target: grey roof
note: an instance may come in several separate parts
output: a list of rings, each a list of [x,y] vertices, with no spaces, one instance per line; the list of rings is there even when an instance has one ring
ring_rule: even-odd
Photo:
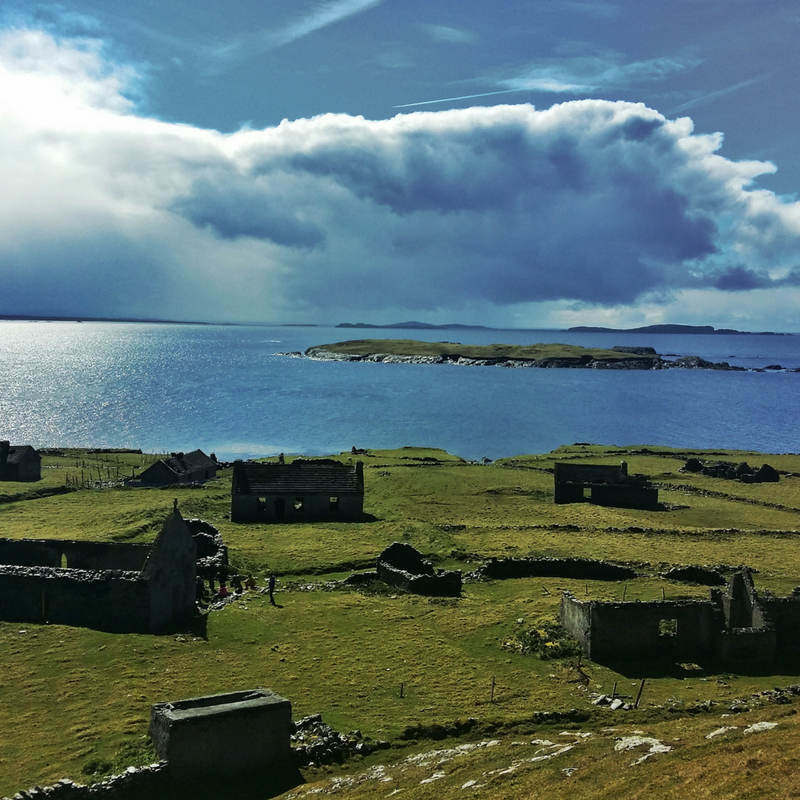
[[[327,493],[335,495],[351,493],[363,493],[363,474],[361,462],[356,465],[341,464],[340,462],[319,460],[285,464],[250,462],[238,462],[234,463],[233,490],[234,494],[283,493],[309,494],[320,493]]]
[[[33,446],[23,445],[13,445],[9,447],[7,463],[18,464],[30,458],[39,459],[41,458]]]
[[[152,471],[156,472],[159,465],[162,466],[177,477],[197,469],[218,468],[218,463],[206,455],[203,451],[199,449],[188,453],[172,456],[166,459],[162,459],[152,464],[140,474],[139,478],[147,476]]]
[[[189,453],[172,456],[167,459],[162,459],[161,462],[177,475],[180,475],[195,469],[201,468],[216,467],[217,463],[211,459],[202,451],[198,449]]]

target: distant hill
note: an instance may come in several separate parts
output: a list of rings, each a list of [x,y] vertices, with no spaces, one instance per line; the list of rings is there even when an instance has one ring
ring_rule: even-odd
[[[713,334],[731,335],[735,334],[750,335],[791,335],[772,331],[752,332],[726,328],[716,329],[712,326],[699,326],[675,324],[658,324],[626,329],[592,326],[578,326],[567,328],[571,332],[602,332],[625,333],[650,333],[673,334]]]
[[[497,330],[497,329],[479,325],[470,325],[457,323],[443,324],[438,325],[416,321],[403,322],[387,324],[372,324],[360,322],[354,323],[347,322],[338,324],[336,328],[371,329],[417,329],[432,330],[455,329],[466,329]]]

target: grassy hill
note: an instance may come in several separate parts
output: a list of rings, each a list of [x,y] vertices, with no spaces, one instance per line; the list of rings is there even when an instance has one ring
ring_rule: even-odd
[[[591,705],[591,692],[635,693],[641,677],[584,661],[588,682],[579,679],[574,657],[545,660],[503,647],[518,631],[554,622],[562,589],[597,599],[706,596],[706,588],[666,581],[657,574],[669,564],[748,564],[756,570],[756,586],[784,595],[800,582],[800,456],[576,445],[545,454],[519,456],[480,466],[436,449],[371,450],[336,457],[365,461],[366,507],[371,522],[281,525],[235,524],[229,521],[230,471],[200,488],[137,489],[103,486],[43,497],[32,494],[0,504],[1,535],[148,542],[154,537],[176,497],[184,516],[201,516],[220,528],[234,564],[264,585],[269,570],[279,573],[277,609],[259,592],[250,592],[208,617],[207,637],[122,635],[62,626],[0,622],[0,703],[7,730],[21,733],[0,738],[0,795],[66,777],[77,779],[153,759],[146,736],[149,707],[154,702],[263,685],[293,700],[295,717],[320,711],[332,725],[392,741],[391,749],[341,767],[308,770],[305,777],[325,787],[330,774],[355,776],[380,762],[396,783],[356,782],[340,796],[365,797],[401,788],[407,797],[466,796],[460,785],[472,779],[485,787],[468,796],[517,797],[545,790],[553,796],[675,796],[698,787],[703,770],[720,777],[713,796],[782,796],[768,790],[800,756],[797,735],[794,704],[767,708],[751,720],[778,719],[779,728],[743,738],[744,721],[719,722],[719,713],[735,699],[800,681],[800,675],[711,674],[696,668],[648,678],[641,709],[618,715]],[[331,582],[367,565],[392,541],[408,541],[439,565],[471,570],[490,556],[537,555],[600,557],[634,564],[642,576],[625,583],[554,578],[531,578],[466,584],[461,599],[429,599],[391,591],[368,593],[331,586]],[[552,502],[552,464],[562,458],[601,464],[627,460],[631,472],[643,472],[660,485],[664,509],[644,511]],[[473,736],[454,741],[500,740],[443,766],[444,776],[420,785],[439,768],[405,761],[415,754],[454,744],[402,738],[408,725],[443,723],[472,716],[479,721]],[[678,472],[688,455],[770,464],[786,472],[778,484],[748,484]],[[616,752],[609,725],[683,743],[628,770],[641,752]],[[482,775],[524,758],[536,758],[535,747],[512,744],[539,738],[557,742],[564,727],[591,734],[565,754],[525,763],[506,775]],[[585,711],[583,723],[532,723],[534,711]],[[44,456],[44,470],[51,488],[65,456]],[[738,725],[739,732],[706,741],[705,734],[719,725]],[[707,699],[718,703],[716,715],[691,711]],[[747,772],[760,788],[744,793]],[[728,772],[745,764],[740,780]],[[574,781],[561,770],[575,765]],[[492,677],[496,684],[494,703],[489,700]]]

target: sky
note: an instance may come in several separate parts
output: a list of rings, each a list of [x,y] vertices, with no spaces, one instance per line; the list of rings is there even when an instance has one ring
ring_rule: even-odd
[[[666,322],[800,332],[800,151],[797,147],[800,10],[795,0],[557,0],[490,2],[471,0],[227,0],[73,0],[67,4],[4,0],[0,11],[0,314],[139,317],[220,321],[315,322],[419,320],[537,328],[589,324],[622,327]]]

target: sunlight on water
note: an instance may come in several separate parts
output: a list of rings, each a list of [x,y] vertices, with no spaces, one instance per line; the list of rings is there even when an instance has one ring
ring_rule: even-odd
[[[0,396],[1,437],[38,445],[127,446],[160,452],[200,447],[226,458],[297,452],[322,453],[358,446],[391,447],[412,444],[441,446],[466,457],[498,456],[540,451],[576,441],[750,448],[783,452],[800,450],[795,421],[800,411],[800,374],[740,373],[693,370],[642,371],[542,370],[317,362],[274,356],[276,350],[289,351],[364,334],[340,329],[46,322],[0,322],[0,366],[4,388]],[[476,343],[558,341],[594,346],[621,344],[653,345],[661,353],[692,354],[754,367],[778,362],[788,367],[800,367],[800,337],[646,336],[507,331],[372,331],[368,335],[462,340]]]

